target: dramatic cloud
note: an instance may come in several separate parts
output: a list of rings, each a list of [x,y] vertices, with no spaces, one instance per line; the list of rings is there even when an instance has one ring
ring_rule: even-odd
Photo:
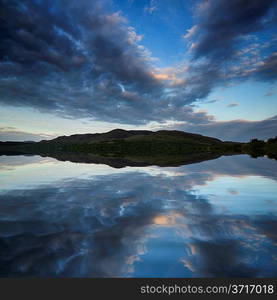
[[[204,113],[194,113],[192,104],[207,97],[213,88],[239,79],[252,77],[261,80],[272,81],[276,76],[276,56],[273,52],[266,55],[257,54],[255,43],[250,47],[245,41],[259,30],[270,28],[273,22],[274,10],[276,6],[273,0],[264,1],[256,0],[249,1],[241,0],[205,0],[198,5],[195,14],[196,23],[183,37],[191,44],[190,51],[191,60],[163,74],[153,67],[153,56],[142,44],[142,38],[128,22],[121,12],[114,12],[106,1],[72,0],[68,1],[58,0],[0,0],[0,80],[1,104],[13,106],[30,106],[42,111],[52,112],[64,117],[75,118],[90,118],[96,120],[129,124],[146,124],[153,120],[160,123],[171,121],[181,121],[193,124],[205,124],[214,118]],[[151,1],[147,11],[152,14],[156,9],[155,1]],[[256,64],[251,61],[255,54]]]
[[[197,5],[195,16],[198,23],[188,30],[184,38],[190,41],[190,50],[193,60],[190,66],[189,76],[195,74],[192,80],[197,77],[203,83],[196,88],[203,91],[200,99],[206,97],[215,86],[227,84],[240,81],[243,79],[253,78],[265,81],[271,81],[276,79],[276,53],[266,54],[262,55],[259,48],[265,47],[261,42],[259,43],[253,34],[262,30],[267,30],[273,26],[276,21],[275,15],[277,6],[274,0],[265,1],[255,0],[236,0],[232,1],[224,0],[204,0]],[[274,38],[266,47],[271,48],[274,43]]]
[[[225,0],[204,0],[199,4],[197,13],[200,21],[196,29],[188,31],[193,35],[197,35],[198,39],[193,48],[195,58],[205,57],[209,57],[212,59],[224,61],[234,54],[237,45],[243,37],[249,34],[265,28],[273,20],[266,20],[264,17],[275,4],[274,0],[263,1],[257,0],[235,0],[231,1]]]
[[[65,115],[81,117],[89,116],[101,119],[102,117],[109,121],[121,120],[126,118],[126,122],[138,122],[146,105],[151,114],[151,103],[157,88],[161,89],[161,85],[154,77],[148,63],[150,58],[145,48],[137,43],[141,38],[120,14],[106,11],[101,5],[101,1],[72,1],[66,3],[62,1],[1,1],[1,40],[0,63],[1,77],[0,88],[4,96],[0,98],[3,103],[11,105],[27,105],[35,107],[41,110],[52,110]],[[141,113],[138,117],[130,116],[132,108],[135,115]],[[148,99],[150,94],[152,99]]]

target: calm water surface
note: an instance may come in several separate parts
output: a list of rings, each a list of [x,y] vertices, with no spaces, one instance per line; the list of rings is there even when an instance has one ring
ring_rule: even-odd
[[[19,277],[23,276],[48,277],[272,277],[277,276],[277,162],[266,158],[253,159],[245,155],[239,155],[178,167],[147,167],[139,168],[129,167],[118,169],[103,165],[61,162],[54,159],[31,156],[0,156],[0,276]]]

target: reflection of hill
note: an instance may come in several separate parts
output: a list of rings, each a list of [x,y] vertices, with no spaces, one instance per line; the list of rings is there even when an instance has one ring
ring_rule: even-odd
[[[163,167],[176,166],[184,165],[189,164],[201,162],[207,160],[218,158],[221,155],[210,153],[194,153],[188,154],[181,156],[161,156],[145,157],[141,156],[133,157],[110,157],[98,156],[93,154],[87,153],[55,153],[47,155],[62,161],[69,161],[79,163],[105,164],[115,168],[120,168],[128,166],[135,166],[139,167],[155,165]]]

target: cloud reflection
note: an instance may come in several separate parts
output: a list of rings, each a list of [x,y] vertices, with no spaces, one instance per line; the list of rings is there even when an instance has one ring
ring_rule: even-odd
[[[209,197],[195,193],[196,186],[206,184],[214,178],[202,169],[203,163],[195,165],[175,168],[175,175],[143,172],[139,170],[81,178],[61,179],[57,182],[36,186],[31,189],[14,189],[0,192],[0,245],[1,249],[0,262],[1,267],[0,276],[71,277],[133,277],[140,276],[149,277],[153,276],[198,277],[270,277],[276,275],[276,234],[274,230],[277,224],[276,216],[265,203],[259,215],[218,212],[217,204],[211,202]],[[223,172],[223,165],[219,161],[217,173]],[[215,166],[216,160],[206,163],[211,166]],[[245,195],[238,195],[243,204]],[[243,172],[238,170],[238,176]]]

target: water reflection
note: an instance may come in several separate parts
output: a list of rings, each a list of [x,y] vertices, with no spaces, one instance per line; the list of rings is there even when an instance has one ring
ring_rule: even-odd
[[[36,157],[27,157],[1,158],[0,229],[0,276],[97,277],[269,277],[276,276],[276,227],[277,223],[276,214],[276,163],[263,158],[255,159],[244,156],[226,157],[196,164],[173,168],[160,168],[156,167],[115,169],[102,165],[77,164],[66,162],[58,162],[52,159]]]

